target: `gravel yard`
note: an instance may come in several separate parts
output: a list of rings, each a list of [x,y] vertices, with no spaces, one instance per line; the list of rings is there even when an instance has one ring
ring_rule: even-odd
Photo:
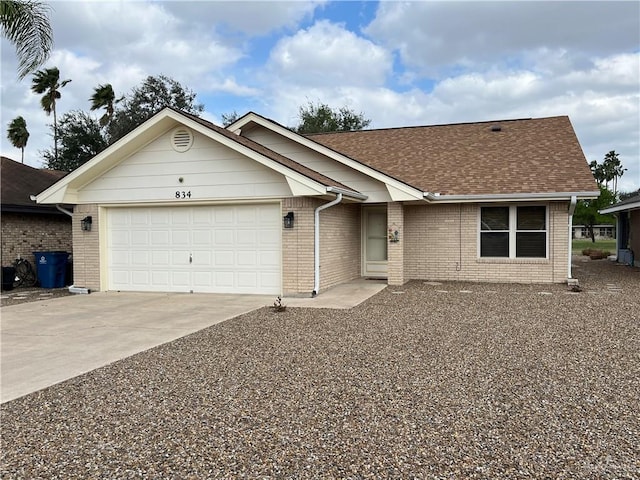
[[[420,282],[389,288],[350,311],[289,308],[280,314],[264,308],[2,405],[2,479],[149,478],[394,478],[463,479],[527,478],[640,479],[640,269],[578,258],[574,272],[584,291],[570,294],[565,285],[520,285]]]

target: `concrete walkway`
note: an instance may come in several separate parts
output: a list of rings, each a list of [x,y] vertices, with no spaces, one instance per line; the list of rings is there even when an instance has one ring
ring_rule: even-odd
[[[4,307],[0,310],[1,318],[1,355],[0,402],[6,402],[186,335],[264,306],[273,306],[275,296],[202,294],[102,292],[85,295],[76,295]],[[387,285],[384,281],[357,280],[330,289],[313,298],[285,298],[282,303],[288,307],[327,308],[351,308],[377,293]]]

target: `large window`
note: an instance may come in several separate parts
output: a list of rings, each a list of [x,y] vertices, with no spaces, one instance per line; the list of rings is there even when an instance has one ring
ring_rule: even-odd
[[[493,206],[491,207],[481,207],[480,220],[480,257],[525,258],[547,258],[547,218],[545,206]]]

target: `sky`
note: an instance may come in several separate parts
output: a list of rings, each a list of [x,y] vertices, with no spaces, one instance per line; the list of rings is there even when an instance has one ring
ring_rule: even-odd
[[[300,105],[322,102],[334,108],[345,106],[372,120],[370,128],[380,128],[569,115],[587,160],[602,161],[607,152],[616,150],[626,171],[618,185],[620,192],[640,189],[640,1],[439,2],[217,1],[119,1],[50,2],[55,47],[45,67],[58,66],[62,79],[71,79],[58,103],[59,115],[72,110],[88,111],[94,87],[110,82],[119,97],[142,83],[147,76],[167,75],[197,93],[197,101],[205,106],[203,117],[220,125],[222,114],[255,112],[288,126],[296,126]],[[40,107],[40,97],[30,91],[31,77],[18,81],[15,49],[4,37],[1,41],[1,154],[20,161],[20,153],[6,138],[7,125],[18,115],[25,117],[30,135],[24,163],[41,168],[41,151],[52,147],[51,120]]]

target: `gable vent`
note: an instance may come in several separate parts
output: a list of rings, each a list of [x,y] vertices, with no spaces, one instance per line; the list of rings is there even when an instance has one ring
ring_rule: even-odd
[[[183,127],[179,127],[172,132],[171,139],[172,148],[178,152],[184,152],[188,151],[191,147],[193,143],[193,133],[188,129]]]

